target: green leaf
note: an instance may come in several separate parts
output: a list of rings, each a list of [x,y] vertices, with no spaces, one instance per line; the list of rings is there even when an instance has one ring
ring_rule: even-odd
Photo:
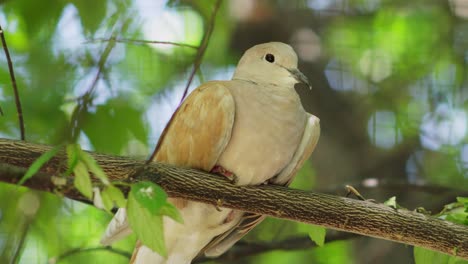
[[[325,242],[326,228],[319,226],[314,225],[310,225],[309,230],[309,235],[310,239],[316,243],[319,247],[321,247],[323,246]]]
[[[451,256],[427,249],[419,247],[414,247],[414,256],[415,264],[467,264],[468,262],[454,256]]]
[[[84,29],[88,32],[95,32],[98,28],[102,21],[105,16],[106,11],[107,7],[106,1],[97,1],[77,0],[71,1],[76,7],[78,9],[82,24]]]
[[[106,211],[111,212],[112,208],[114,207],[114,203],[108,192],[106,192],[106,191],[107,186],[101,193],[101,197],[104,208]]]
[[[303,165],[296,174],[294,181],[291,183],[290,187],[292,188],[313,189],[316,185],[317,174],[310,162],[305,162]]]
[[[76,144],[70,144],[66,146],[67,158],[67,162],[68,168],[66,173],[65,171],[65,175],[69,175],[74,169],[79,160],[80,147]]]
[[[130,193],[138,202],[142,206],[148,210],[154,215],[161,215],[160,209],[167,203],[167,195],[163,189],[159,186],[151,182],[143,181],[145,182],[140,182],[132,185]]]
[[[426,264],[431,263],[432,257],[432,256],[435,252],[418,247],[414,247],[414,249],[413,251],[415,264]]]
[[[7,8],[5,13],[8,14],[9,12],[17,14],[25,20],[25,24],[27,24],[28,35],[31,40],[35,40],[37,36],[41,34],[45,35],[45,37],[50,38],[53,33],[53,30],[49,30],[52,32],[43,32],[43,28],[47,25],[57,25],[63,10],[67,2],[58,0],[52,0],[47,2],[48,8],[44,8],[44,2],[36,1],[16,1],[10,2],[11,4],[7,5],[3,5]],[[39,15],[37,10],[42,10]]]
[[[468,225],[468,198],[464,197],[457,197],[457,202],[452,203],[445,205],[443,210],[439,215],[440,218],[459,224],[464,225]]]
[[[468,225],[468,217],[467,213],[463,212],[464,213],[454,213],[456,212],[448,214],[447,215],[445,219],[445,220],[450,221],[454,223],[460,224],[463,225]]]
[[[177,222],[183,224],[184,222],[182,215],[181,215],[176,207],[172,204],[168,202],[167,202],[161,207],[160,212],[161,215],[165,215],[171,218]]]
[[[127,206],[127,214],[128,220],[132,230],[136,234],[138,238],[144,245],[148,247],[162,256],[167,256],[167,251],[165,245],[163,231],[163,216],[154,214],[148,210],[146,206],[142,204],[135,198],[134,193],[130,192],[128,197]]]
[[[462,203],[465,209],[464,213],[465,212],[468,213],[468,197],[457,197],[457,202]],[[467,223],[466,223],[468,226],[468,216],[467,219]]]
[[[125,120],[123,127],[126,129],[127,137],[128,138],[129,131],[137,140],[144,142],[147,140],[147,136],[148,132],[142,117],[144,114],[144,108],[138,108],[129,103],[129,101],[127,97],[121,95],[121,96],[109,100],[108,103],[112,110],[113,115],[116,123],[122,126],[121,121]],[[124,143],[127,144],[127,142]]]
[[[80,160],[82,160],[86,165],[89,170],[99,179],[100,179],[103,184],[107,185],[111,184],[107,176],[102,169],[91,155],[86,152],[82,150],[80,152]]]
[[[105,187],[101,193],[101,197],[105,208],[109,212],[115,205],[119,208],[125,208],[126,206],[126,201],[124,196],[121,190],[113,185],[109,185]]]
[[[55,146],[55,147],[48,151],[44,153],[37,159],[36,159],[33,163],[28,169],[25,174],[18,183],[18,185],[21,185],[39,171],[41,167],[57,154],[61,146]]]
[[[92,198],[92,185],[89,173],[88,172],[86,165],[82,162],[78,162],[75,167],[74,170],[74,184],[77,189],[86,197],[91,200]]]
[[[396,201],[396,197],[394,196],[388,199],[388,200],[384,202],[384,204],[395,209],[397,209],[402,208],[402,207],[398,205]]]
[[[111,99],[106,102],[106,104],[98,106],[95,112],[87,112],[83,118],[84,122],[82,127],[96,151],[115,154],[121,154],[122,150],[127,146],[129,141],[134,138],[142,142],[146,142],[147,138],[147,129],[143,120],[143,110],[138,109],[129,102],[129,98],[122,97]],[[112,134],[108,132],[112,130]]]

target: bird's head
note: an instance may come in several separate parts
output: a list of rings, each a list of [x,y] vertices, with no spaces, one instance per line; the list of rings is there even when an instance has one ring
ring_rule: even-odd
[[[269,84],[292,87],[297,83],[303,83],[311,87],[305,75],[297,69],[298,60],[297,56],[291,46],[280,42],[271,42],[269,43],[259,44],[247,50],[242,57],[239,62],[233,77],[233,79],[236,79],[252,81],[261,84]]]

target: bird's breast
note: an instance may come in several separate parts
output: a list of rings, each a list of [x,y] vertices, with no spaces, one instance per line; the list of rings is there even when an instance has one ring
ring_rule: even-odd
[[[218,160],[218,164],[235,174],[239,185],[254,185],[263,183],[277,174],[289,163],[299,144],[304,130],[306,119],[306,114],[294,89],[282,88],[273,86],[267,87],[259,87],[253,84],[249,86],[243,85],[229,87],[234,99],[236,107],[234,124],[230,141]]]

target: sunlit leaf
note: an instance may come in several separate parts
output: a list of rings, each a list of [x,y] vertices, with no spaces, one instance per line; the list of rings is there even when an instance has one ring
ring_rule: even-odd
[[[315,186],[316,176],[316,172],[310,162],[305,162],[303,166],[299,169],[295,176],[295,178],[292,182],[290,186],[292,188],[307,189],[311,189]]]
[[[123,96],[119,96],[121,97],[114,98],[108,101],[108,105],[112,108],[117,124],[125,120],[125,128],[127,129],[127,133],[130,132],[136,139],[144,142],[146,139],[148,131],[142,119],[143,111],[141,108],[137,108],[131,104],[129,104],[129,100]]]
[[[396,201],[396,196],[394,196],[390,198],[383,203],[385,205],[386,205],[395,209],[398,209],[402,207],[398,205]]]
[[[147,130],[142,118],[143,113],[142,110],[135,108],[129,103],[128,99],[119,98],[115,98],[110,100],[103,105],[98,106],[96,111],[87,113],[84,118],[84,122],[82,127],[84,131],[97,151],[106,153],[119,154],[133,137],[145,143],[147,135]]]
[[[89,32],[93,32],[97,30],[101,22],[105,16],[107,6],[106,1],[95,1],[77,0],[71,1],[78,9],[82,24],[84,29]]]
[[[140,241],[145,245],[162,256],[166,256],[167,254],[165,245],[164,241],[163,230],[163,216],[152,213],[145,205],[141,203],[135,198],[133,193],[130,192],[127,203],[127,215],[129,223],[133,231],[137,236]]]
[[[415,264],[467,264],[468,262],[456,257],[443,254],[438,252],[423,248],[419,247],[414,247],[414,256]]]
[[[80,149],[78,145],[74,144],[70,144],[66,146],[67,158],[67,162],[68,168],[66,174],[67,174],[71,173],[74,169],[79,160]]]
[[[31,38],[37,35],[41,34],[45,37],[49,37],[55,31],[49,30],[51,32],[44,32],[44,30],[39,30],[47,25],[56,25],[59,19],[66,2],[58,0],[51,0],[47,3],[48,8],[43,8],[45,4],[41,1],[14,1],[10,4],[6,6],[6,13],[13,11],[23,17],[27,26],[28,34]],[[42,12],[38,12],[39,9]]]
[[[133,81],[133,85],[139,88],[143,94],[154,94],[168,84],[172,76],[179,71],[181,67],[186,67],[186,64],[192,63],[192,55],[196,53],[196,51],[189,49],[183,49],[184,54],[189,54],[186,56],[182,56],[175,61],[170,60],[171,58],[162,54],[158,53],[158,51],[149,46],[140,46],[130,45],[126,47],[127,55],[127,60],[117,66],[121,67],[122,77]],[[132,67],[132,65],[136,65],[143,62],[146,67],[138,68]],[[187,60],[185,64],[179,60]],[[153,74],[157,71],[157,75]]]
[[[76,165],[73,172],[74,172],[74,184],[75,186],[83,195],[89,199],[92,199],[92,185],[90,177],[88,170],[86,166],[83,162],[79,161]]]
[[[439,217],[448,221],[463,225],[468,225],[468,198],[464,197],[457,197],[457,202],[455,202],[448,204],[444,206],[444,210],[439,214]]]
[[[118,188],[112,185],[108,185],[102,190],[101,195],[102,200],[105,208],[108,212],[109,211],[115,206],[119,208],[125,208],[126,206],[126,201],[124,196],[121,190]]]
[[[451,213],[446,216],[445,220],[453,222],[459,224],[464,225],[468,225],[468,214],[465,212],[457,213],[453,212],[455,213]]]
[[[104,192],[104,190],[100,193],[102,201],[105,210],[109,212],[114,208],[114,203],[112,199],[109,195],[108,193]]]
[[[465,204],[464,205],[464,207],[468,209],[468,197],[457,197],[456,200],[457,198],[457,202]]]
[[[310,225],[309,230],[309,236],[313,242],[314,241],[319,247],[323,246],[325,242],[326,228],[319,226],[314,225]]]
[[[107,176],[99,165],[96,161],[91,155],[86,152],[81,150],[80,153],[80,160],[82,160],[86,165],[91,172],[106,185],[109,185],[109,180]]]
[[[130,193],[134,199],[151,213],[155,215],[161,215],[160,209],[167,203],[167,195],[161,187],[151,182],[144,181],[146,182],[140,182],[132,185]]]
[[[15,13],[7,13],[7,20],[14,20],[16,23],[15,30],[10,30],[9,26],[3,28],[6,40],[9,50],[13,50],[16,52],[27,52],[30,47],[30,42],[26,31],[27,27],[24,23],[24,20]]]
[[[62,146],[57,146],[44,153],[36,160],[31,165],[28,169],[25,174],[17,184],[21,185],[39,171],[41,167],[57,154],[61,147]]]

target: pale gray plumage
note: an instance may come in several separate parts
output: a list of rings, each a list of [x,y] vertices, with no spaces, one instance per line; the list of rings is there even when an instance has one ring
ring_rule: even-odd
[[[214,81],[205,83],[192,92],[177,111],[164,133],[164,140],[159,143],[158,150],[152,157],[154,161],[193,167],[210,172],[216,164],[235,174],[236,185],[257,185],[266,182],[281,185],[288,185],[296,173],[315,148],[320,132],[318,118],[305,112],[298,96],[294,89],[294,84],[307,81],[305,77],[297,68],[297,56],[291,47],[282,43],[272,42],[251,47],[242,57],[231,81]],[[170,199],[179,209],[186,223],[181,225],[168,218],[164,219],[165,242],[168,249],[168,258],[164,259],[144,246],[137,244],[131,263],[190,263],[200,252],[210,256],[216,256],[222,254],[251,229],[263,220],[263,216],[241,212],[225,208],[220,209],[210,205],[178,199]],[[111,222],[102,242],[108,245],[129,232],[124,211],[119,211],[119,215]]]

